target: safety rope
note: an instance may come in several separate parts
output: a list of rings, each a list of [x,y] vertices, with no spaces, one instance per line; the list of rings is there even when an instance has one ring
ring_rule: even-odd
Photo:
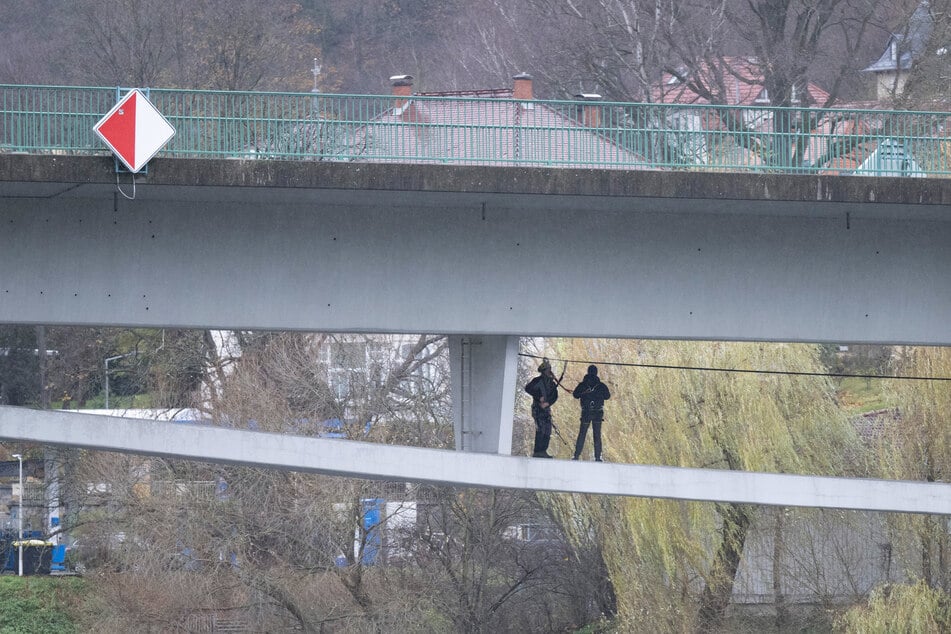
[[[600,361],[554,358],[550,361],[564,362],[566,368],[568,364],[580,364],[587,365],[592,364],[608,366],[682,370],[761,374],[847,378],[882,379],[943,381],[951,381],[951,377],[929,376],[915,376],[872,374],[856,374],[844,373],[754,369],[706,367],[702,366],[687,366],[663,364]],[[519,353],[519,356],[536,359],[547,359],[549,358],[527,353]]]

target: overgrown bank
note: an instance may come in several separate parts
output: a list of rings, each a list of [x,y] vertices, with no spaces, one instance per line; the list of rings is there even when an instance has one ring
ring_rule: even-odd
[[[87,631],[83,621],[88,599],[88,584],[80,577],[32,576],[22,577],[5,575],[0,578],[0,634],[26,634],[56,632],[60,634]]]

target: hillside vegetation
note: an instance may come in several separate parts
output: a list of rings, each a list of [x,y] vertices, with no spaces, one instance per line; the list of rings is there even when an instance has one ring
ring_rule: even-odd
[[[21,577],[4,575],[0,579],[0,634],[26,634],[55,632],[59,634],[86,631],[81,623],[87,596],[87,583],[78,577],[32,576]]]

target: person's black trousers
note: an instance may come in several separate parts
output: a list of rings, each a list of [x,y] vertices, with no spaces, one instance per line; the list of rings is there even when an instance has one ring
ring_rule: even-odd
[[[549,446],[552,432],[552,418],[550,408],[544,409],[540,407],[532,407],[532,415],[536,425],[536,429],[533,454],[546,453]]]
[[[602,451],[601,420],[589,421],[582,419],[580,425],[579,433],[576,442],[574,458],[580,458],[584,446],[589,425],[593,428],[594,453],[596,461],[601,459]]]

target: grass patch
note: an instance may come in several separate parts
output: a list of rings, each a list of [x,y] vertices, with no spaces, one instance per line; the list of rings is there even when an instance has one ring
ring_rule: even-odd
[[[152,394],[148,393],[133,395],[114,395],[110,394],[109,405],[109,409],[134,409],[138,408],[143,409],[151,408],[153,404]],[[105,399],[104,394],[98,394],[87,399],[82,409],[105,409]],[[55,400],[51,402],[51,409],[63,409],[63,402]],[[70,402],[67,409],[71,409],[75,410],[77,407],[77,402]]]
[[[32,576],[22,577],[6,575],[0,577],[0,634],[35,634],[53,632],[67,634],[79,631],[77,624],[80,611],[86,595],[86,585],[83,579],[78,577]]]
[[[869,379],[854,377],[845,377],[838,380],[836,387],[836,394],[839,402],[849,415],[861,414],[887,408],[893,406],[886,397],[883,390],[884,381],[880,379]]]

